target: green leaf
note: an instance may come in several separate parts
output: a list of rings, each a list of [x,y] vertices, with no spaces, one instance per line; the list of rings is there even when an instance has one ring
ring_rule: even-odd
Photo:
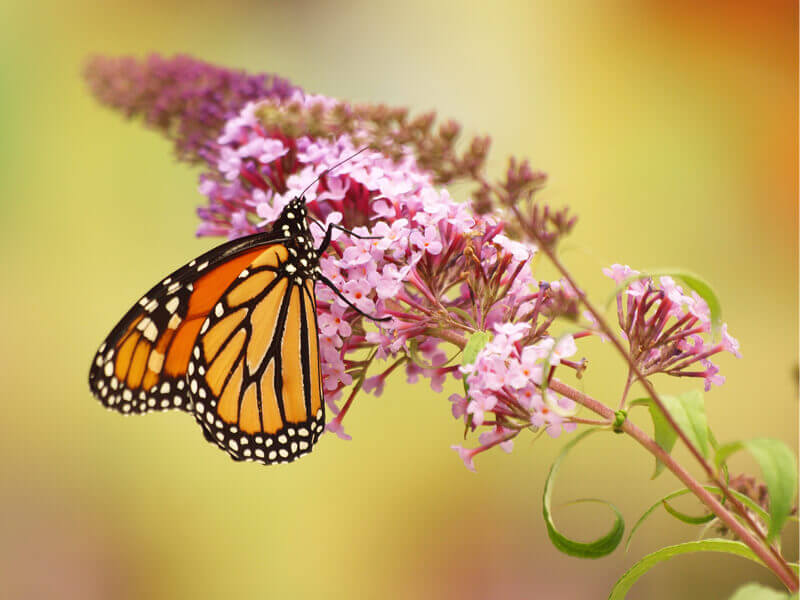
[[[708,444],[709,434],[708,425],[705,412],[703,393],[698,390],[693,390],[677,396],[662,396],[662,401],[666,409],[689,439],[700,451],[704,457],[708,457],[709,443]]]
[[[647,509],[634,525],[629,534],[626,544],[626,551],[628,550],[634,534],[647,518],[660,506],[667,501],[693,492],[689,489],[683,488],[667,495],[660,499]],[[769,514],[753,500],[747,496],[734,490],[728,490],[731,494],[753,511],[769,525]],[[721,489],[715,486],[709,485],[703,485],[704,489],[717,495],[723,497]]]
[[[677,396],[662,395],[661,399],[665,408],[688,438],[700,451],[704,457],[708,456],[710,433],[705,412],[703,393],[697,390],[693,390]],[[654,426],[654,437],[659,446],[670,454],[678,437],[677,433],[670,425],[664,415],[655,403],[649,398],[642,398],[631,402],[631,406],[638,405],[644,405],[648,407]],[[656,464],[652,479],[656,478],[663,470],[664,464],[656,458]]]
[[[719,299],[708,282],[699,276],[688,271],[677,269],[657,269],[643,272],[639,275],[625,279],[615,288],[606,304],[606,309],[610,306],[616,296],[622,292],[634,281],[649,278],[655,279],[662,276],[668,276],[678,280],[705,300],[709,308],[712,327],[712,331],[716,334],[722,322],[722,311]]]
[[[609,531],[603,536],[591,542],[580,542],[570,539],[558,532],[552,519],[551,502],[552,484],[561,462],[569,451],[582,440],[600,429],[590,429],[573,438],[563,449],[552,465],[545,483],[543,498],[543,514],[548,534],[553,545],[562,552],[569,555],[584,558],[598,558],[610,554],[621,542],[624,532],[624,522],[618,509],[608,502],[595,499],[582,499],[577,502],[599,502],[605,504],[611,508],[615,514],[615,520]]]
[[[791,450],[782,441],[766,438],[758,438],[753,440],[728,443],[719,447],[715,458],[717,466],[724,464],[730,455],[742,449],[746,449],[755,459],[758,463],[769,492],[769,508],[770,520],[767,535],[768,540],[773,540],[782,529],[791,511],[797,485],[797,465],[795,457]]]
[[[668,513],[677,519],[685,523],[693,525],[699,525],[707,523],[711,521],[715,518],[715,514],[711,513],[699,516],[692,516],[677,510],[670,505],[666,501],[662,501],[662,504],[667,512]]]
[[[488,331],[477,331],[470,336],[464,349],[463,354],[463,360],[462,364],[466,365],[474,363],[478,354],[490,340],[491,337]]]
[[[643,398],[631,401],[631,406],[640,405],[647,406],[653,422],[654,430],[654,437],[657,444],[668,454],[670,454],[678,437],[677,433],[669,424],[663,414],[650,398]],[[654,479],[665,469],[665,464],[656,458],[655,469],[650,479]]]
[[[788,593],[754,583],[749,583],[737,589],[728,600],[788,600],[790,597]]]
[[[481,330],[472,334],[468,340],[466,345],[463,350],[462,365],[466,365],[474,363],[479,353],[483,348],[491,339],[491,335],[486,331]],[[464,384],[465,396],[469,396],[469,387],[467,383],[467,375],[465,374],[462,379]]]
[[[688,542],[672,546],[668,546],[646,556],[634,564],[617,582],[611,592],[608,600],[621,600],[625,598],[628,592],[638,579],[657,564],[678,555],[699,552],[720,552],[732,554],[743,557],[762,564],[753,551],[741,542],[721,539],[709,539],[705,540]]]

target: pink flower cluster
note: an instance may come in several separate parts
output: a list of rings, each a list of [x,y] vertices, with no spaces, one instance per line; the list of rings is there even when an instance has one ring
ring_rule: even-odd
[[[711,385],[721,385],[726,379],[719,374],[719,368],[708,359],[711,355],[726,351],[740,358],[739,342],[728,333],[726,324],[722,324],[720,331],[721,342],[707,342],[704,336],[712,330],[711,313],[705,300],[692,290],[688,294],[670,276],[661,276],[657,284],[649,277],[633,280],[617,297],[618,322],[630,346],[631,356],[645,375],[663,373],[674,376],[703,378],[706,392],[710,390]],[[641,274],[626,265],[615,264],[602,271],[619,285]]]
[[[532,285],[537,284],[526,265],[534,251],[502,235],[503,225],[491,217],[473,215],[468,204],[455,202],[446,190],[433,187],[430,176],[417,168],[411,155],[397,163],[374,151],[363,151],[328,174],[324,172],[357,152],[348,136],[335,139],[288,138],[280,133],[267,131],[256,116],[257,104],[248,104],[238,116],[228,121],[219,140],[218,172],[201,176],[200,191],[209,198],[209,205],[198,210],[203,221],[197,234],[237,237],[267,228],[289,201],[304,192],[309,213],[323,225],[310,227],[318,245],[328,224],[339,224],[360,235],[378,239],[359,239],[334,229],[331,245],[320,263],[324,275],[360,310],[376,317],[392,316],[391,321],[375,324],[358,315],[323,284],[316,287],[325,398],[336,416],[328,428],[344,437],[340,422],[359,387],[378,396],[388,375],[402,364],[411,383],[421,375],[429,378],[434,389],[439,391],[448,373],[460,378],[458,366],[445,366],[447,359],[441,344],[445,329],[470,334],[478,324],[485,329],[533,305]],[[501,297],[482,307],[474,302],[489,282],[503,292]],[[381,374],[366,379],[367,369],[373,359],[393,359],[392,364]],[[310,105],[318,103],[330,108],[331,99],[297,93],[295,97]],[[343,388],[355,383],[353,392],[341,410],[337,405]],[[473,273],[472,280],[465,280],[465,272]]]
[[[227,123],[217,142],[217,170],[201,176],[200,190],[210,201],[198,211],[203,221],[197,234],[238,237],[268,228],[290,200],[303,194],[314,221],[310,229],[318,246],[330,224],[342,225],[364,239],[335,230],[328,250],[319,262],[323,273],[362,313],[392,319],[377,323],[364,318],[323,285],[316,286],[323,383],[326,401],[335,415],[327,429],[347,439],[341,422],[359,389],[379,396],[389,375],[401,366],[410,384],[425,376],[438,392],[448,376],[465,379],[467,394],[451,396],[453,414],[474,431],[480,429],[480,446],[470,449],[454,446],[468,467],[474,469],[473,456],[497,445],[510,452],[514,437],[524,429],[543,430],[553,437],[575,428],[575,404],[546,386],[559,365],[582,371],[586,364],[569,360],[577,351],[575,339],[589,334],[588,330],[555,340],[547,329],[557,315],[570,313],[578,295],[564,282],[537,282],[528,267],[536,248],[507,238],[501,220],[491,214],[477,216],[468,203],[456,203],[446,190],[433,187],[431,175],[418,168],[411,153],[396,162],[373,150],[359,152],[346,134],[335,139],[288,136],[264,126],[258,116],[259,104],[251,103]],[[708,307],[696,294],[686,294],[670,278],[661,278],[659,288],[649,281],[637,280],[618,298],[619,318],[634,354],[645,373],[664,372],[674,375],[705,377],[707,385],[722,381],[707,357],[724,349],[738,354],[738,343],[723,330],[723,342],[708,346],[700,336],[711,328]],[[476,331],[494,331],[494,337],[479,351],[473,364],[449,364],[443,342],[461,343]],[[291,100],[311,109],[334,110],[336,100],[295,92]],[[616,264],[607,273],[618,282],[636,273]],[[368,371],[375,360],[390,361],[380,373],[367,378]],[[340,407],[343,389],[352,385],[351,393]],[[689,371],[687,366],[700,361],[703,371]]]
[[[475,362],[461,367],[468,389],[468,395],[453,394],[450,398],[453,416],[464,420],[468,428],[474,429],[483,426],[491,428],[479,436],[481,446],[474,448],[454,447],[470,470],[475,470],[473,459],[475,455],[498,445],[507,452],[511,451],[514,437],[525,429],[537,430],[543,428],[552,437],[558,437],[562,431],[571,432],[577,426],[568,419],[577,412],[575,403],[542,385],[558,365],[577,352],[577,346],[572,335],[566,335],[558,339],[544,337],[533,343],[524,344],[531,331],[531,325],[523,322],[498,324],[494,326],[495,334],[492,340],[479,352]]]
[[[354,231],[355,236],[333,229],[332,241],[319,264],[324,275],[358,310],[345,303],[325,285],[316,286],[324,396],[335,416],[327,429],[347,439],[341,422],[358,391],[380,395],[390,374],[402,368],[410,384],[425,376],[439,393],[448,376],[463,380],[466,393],[451,395],[452,413],[472,431],[480,431],[478,448],[453,447],[471,470],[476,454],[497,446],[510,453],[514,439],[522,430],[544,431],[553,437],[574,430],[579,420],[574,402],[555,393],[550,386],[557,368],[572,368],[580,375],[587,363],[569,359],[577,352],[576,339],[601,331],[588,312],[589,325],[571,335],[554,338],[549,328],[557,317],[578,321],[582,300],[567,281],[536,282],[529,262],[537,248],[505,236],[503,220],[491,208],[502,205],[513,215],[514,227],[550,253],[575,224],[575,217],[532,200],[545,177],[532,171],[527,162],[510,161],[505,180],[493,185],[481,175],[490,140],[475,137],[464,152],[454,150],[459,127],[453,120],[432,129],[434,113],[410,119],[405,109],[350,105],[331,98],[306,94],[282,79],[227,70],[186,57],[165,59],[155,56],[146,60],[97,58],[87,66],[87,78],[99,100],[132,116],[138,115],[174,140],[179,158],[210,165],[211,170],[200,177],[200,190],[209,203],[197,211],[202,221],[197,234],[236,238],[268,229],[289,202],[303,193],[312,218],[311,231],[318,246],[330,224]],[[739,345],[722,324],[719,343],[706,341],[712,326],[708,304],[693,291],[686,292],[670,277],[633,280],[617,297],[618,322],[630,346],[631,358],[646,377],[657,373],[704,379],[706,390],[725,381],[708,357],[725,350],[739,357]],[[475,204],[454,202],[447,191],[432,184],[460,180],[476,182]],[[464,348],[467,340],[488,340],[467,365],[448,359],[445,343]],[[619,284],[640,274],[617,263],[603,271]],[[334,139],[292,134],[298,132],[349,132]],[[356,152],[364,140],[392,155],[391,159],[375,150]],[[375,360],[389,362],[378,374],[367,376]],[[377,323],[359,314],[391,318]],[[342,405],[342,391],[350,385],[352,390]]]

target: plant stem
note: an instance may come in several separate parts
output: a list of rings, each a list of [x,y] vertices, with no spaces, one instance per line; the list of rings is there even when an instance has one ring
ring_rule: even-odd
[[[625,360],[636,379],[641,383],[668,423],[699,463],[708,477],[724,494],[725,498],[769,550],[775,559],[783,566],[782,570],[790,579],[794,587],[789,587],[792,591],[797,590],[800,585],[798,579],[776,547],[768,542],[765,533],[757,525],[744,505],[730,493],[727,483],[717,475],[716,471],[691,441],[666,409],[657,391],[632,359],[620,340],[600,313],[592,304],[566,268],[560,261],[551,247],[541,243],[540,249],[548,258],[576,292],[582,303],[591,314],[602,331]],[[515,206],[514,208],[522,223],[521,216]],[[536,232],[531,232],[533,237],[537,239]]]
[[[434,336],[451,343],[463,350],[468,340],[455,331],[445,328],[436,328],[434,329],[430,329],[425,333],[428,335]]]
[[[633,374],[629,367],[623,392],[621,398],[619,409],[620,410],[625,408],[628,392],[629,394],[630,387],[633,381]]]
[[[586,296],[550,249],[543,244],[541,248],[576,292],[604,333],[629,364],[627,392],[634,377],[641,382],[668,422],[701,465],[709,478],[722,492],[729,503],[753,531],[748,529],[692,476],[653,440],[626,418],[621,429],[635,439],[661,461],[716,515],[776,574],[792,593],[800,589],[798,578],[776,547],[767,542],[765,533],[759,528],[746,508],[731,494],[725,482],[718,478],[715,471],[686,436],[665,408],[656,390],[633,362],[620,341],[599,313],[588,300]],[[553,390],[585,406],[613,423],[615,414],[609,407],[569,386],[554,379],[548,384]],[[430,328],[427,333],[449,342],[462,349],[466,346],[467,339],[451,329],[444,327]]]
[[[655,456],[722,521],[761,559],[763,563],[775,573],[792,593],[799,589],[796,575],[788,566],[781,555],[775,556],[772,548],[765,545],[749,530],[742,525],[731,512],[726,509],[715,496],[706,490],[700,482],[678,463],[651,438],[628,419],[622,424],[622,430]],[[549,386],[552,390],[588,408],[606,419],[613,420],[615,415],[612,409],[593,398],[553,378]]]

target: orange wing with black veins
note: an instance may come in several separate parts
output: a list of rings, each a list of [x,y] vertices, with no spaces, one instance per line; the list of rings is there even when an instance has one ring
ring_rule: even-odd
[[[254,460],[267,464],[290,461],[309,452],[323,430],[325,421],[313,279],[289,278],[282,267],[288,256],[284,246],[275,245],[257,257],[230,285],[203,322],[187,370],[195,416],[202,425],[207,438],[226,450],[235,460]]]

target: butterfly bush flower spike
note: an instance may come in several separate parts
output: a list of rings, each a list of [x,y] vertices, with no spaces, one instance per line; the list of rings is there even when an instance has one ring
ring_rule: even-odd
[[[712,356],[725,350],[740,359],[739,342],[728,333],[727,324],[723,324],[720,331],[721,342],[708,341],[712,328],[710,311],[705,301],[694,291],[687,292],[670,277],[662,275],[657,281],[652,278],[644,277],[631,281],[616,297],[618,323],[630,347],[632,359],[645,376],[661,373],[673,376],[703,378],[705,391],[709,391],[712,385],[721,385],[726,379],[719,374],[719,368],[708,359]],[[626,265],[614,264],[602,271],[618,285],[641,274]]]
[[[192,162],[213,162],[217,156],[215,141],[227,120],[236,117],[247,102],[269,98],[286,99],[298,88],[282,78],[268,74],[251,75],[244,72],[216,66],[185,55],[179,55],[169,58],[154,54],[143,60],[128,56],[116,57],[94,56],[87,63],[83,73],[91,90],[101,103],[121,111],[128,117],[141,117],[147,125],[167,135],[174,143],[177,157]]]
[[[468,203],[455,202],[409,154],[395,161],[372,149],[358,154],[331,172],[326,171],[357,152],[352,139],[345,134],[335,139],[288,136],[251,115],[263,114],[258,104],[250,104],[228,122],[217,142],[220,151],[215,170],[202,175],[200,189],[208,198],[208,205],[198,210],[203,222],[197,233],[239,237],[264,229],[272,216],[313,182],[304,195],[310,213],[322,225],[311,229],[318,245],[330,223],[352,230],[358,237],[337,232],[320,264],[323,273],[359,311],[390,321],[371,323],[325,286],[316,286],[325,395],[337,408],[328,430],[343,434],[342,422],[353,398],[339,405],[343,388],[354,383],[365,392],[379,394],[388,375],[402,366],[410,383],[425,376],[434,390],[441,390],[448,376],[459,380],[463,375],[458,365],[449,365],[442,344],[449,335],[468,336],[481,321],[497,333],[491,348],[501,351],[478,362],[481,378],[464,414],[478,427],[486,420],[503,432],[501,438],[485,438],[488,445],[506,444],[522,427],[536,429],[530,410],[523,418],[516,404],[508,400],[509,391],[523,388],[525,374],[535,372],[530,356],[524,365],[510,358],[522,359],[521,339],[544,341],[542,327],[534,329],[529,322],[508,321],[523,306],[525,319],[550,323],[542,310],[548,303],[530,272],[529,261],[536,249],[502,235],[503,224],[496,215],[476,215]],[[334,100],[295,92],[291,100],[310,110],[331,110]],[[389,359],[391,365],[382,373],[367,378],[367,370],[376,359]],[[542,405],[527,402],[531,411],[550,413],[550,399]],[[546,418],[550,433],[557,433],[553,416]],[[540,359],[557,355],[541,346]],[[513,428],[502,425],[516,414]],[[506,359],[511,365],[493,364]]]
[[[460,155],[453,147],[461,128],[450,120],[435,129],[433,112],[411,118],[405,108],[351,104],[304,92],[278,77],[231,71],[181,56],[166,59],[154,55],[146,60],[95,58],[87,66],[86,77],[99,100],[132,116],[142,115],[147,123],[172,137],[180,158],[209,165],[198,186],[208,203],[199,209],[198,235],[236,238],[267,230],[291,200],[305,192],[314,244],[319,246],[330,226],[346,228],[356,235],[330,229],[330,245],[320,260],[321,275],[347,298],[347,303],[325,284],[316,286],[322,376],[326,402],[335,416],[327,429],[347,439],[342,422],[359,391],[380,396],[390,375],[403,371],[409,384],[424,378],[438,392],[448,379],[464,380],[466,393],[449,395],[452,415],[479,436],[477,448],[454,446],[468,468],[474,469],[474,457],[493,446],[511,452],[514,438],[524,430],[543,431],[553,437],[574,430],[576,405],[547,386],[565,368],[580,376],[588,363],[576,358],[580,339],[599,332],[589,313],[581,314],[579,296],[565,280],[539,281],[532,276],[531,261],[541,247],[552,249],[577,221],[566,209],[554,211],[534,198],[547,176],[531,169],[527,162],[511,159],[504,179],[494,185],[480,175],[489,145],[489,138],[474,138]],[[636,279],[617,298],[618,319],[636,362],[647,376],[655,373],[704,378],[706,388],[725,381],[709,358],[722,350],[739,356],[739,345],[723,325],[718,343],[707,342],[711,316],[704,301],[665,276],[656,281]],[[492,335],[473,363],[461,366],[452,351],[479,329]],[[463,179],[478,183],[469,201],[456,201],[439,185]],[[618,283],[638,274],[627,266],[614,265],[604,272]],[[550,329],[559,316],[576,324],[572,335],[554,335]],[[370,149],[351,157],[367,144]]]

